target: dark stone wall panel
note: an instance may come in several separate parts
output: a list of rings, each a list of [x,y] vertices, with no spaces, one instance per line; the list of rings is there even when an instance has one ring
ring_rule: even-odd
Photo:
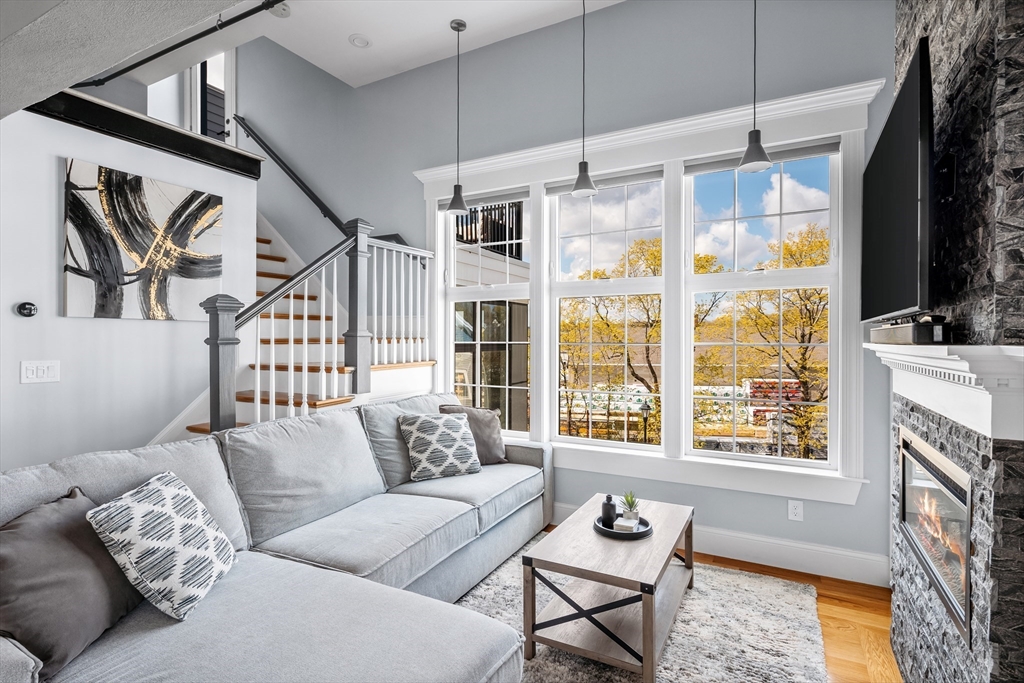
[[[954,343],[985,344],[1024,344],[1024,93],[1024,0],[898,0],[896,23],[896,69],[898,89],[920,37],[928,35],[932,67],[936,160],[951,152],[957,159],[955,197],[935,207],[936,312],[949,316],[954,326]]]

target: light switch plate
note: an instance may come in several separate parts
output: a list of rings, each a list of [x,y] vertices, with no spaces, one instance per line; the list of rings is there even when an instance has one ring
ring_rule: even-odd
[[[21,377],[20,381],[22,384],[31,383],[37,383],[60,382],[60,361],[56,360],[50,360],[48,361],[21,361]]]

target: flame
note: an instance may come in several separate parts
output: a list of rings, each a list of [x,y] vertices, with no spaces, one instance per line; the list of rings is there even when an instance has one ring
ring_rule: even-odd
[[[958,539],[949,535],[944,528],[943,521],[938,509],[938,501],[930,495],[929,491],[925,490],[916,496],[918,515],[917,520],[920,528],[935,539],[945,548],[958,557],[961,571],[961,585],[966,587],[967,558],[965,549],[961,545]]]

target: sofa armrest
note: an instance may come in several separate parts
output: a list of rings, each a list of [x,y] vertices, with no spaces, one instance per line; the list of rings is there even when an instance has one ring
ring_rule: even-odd
[[[505,442],[506,459],[512,463],[534,466],[543,470],[544,482],[543,504],[544,512],[544,525],[546,526],[551,523],[553,517],[554,493],[553,458],[551,444],[525,441],[521,442]]]
[[[38,683],[39,679],[38,674],[42,667],[41,661],[30,653],[15,641],[5,637],[0,637],[0,683]]]

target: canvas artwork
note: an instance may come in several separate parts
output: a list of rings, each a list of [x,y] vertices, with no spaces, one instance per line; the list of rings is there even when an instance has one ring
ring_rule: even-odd
[[[160,320],[207,320],[199,302],[220,291],[222,270],[222,197],[74,159],[66,160],[64,274],[66,316]]]

